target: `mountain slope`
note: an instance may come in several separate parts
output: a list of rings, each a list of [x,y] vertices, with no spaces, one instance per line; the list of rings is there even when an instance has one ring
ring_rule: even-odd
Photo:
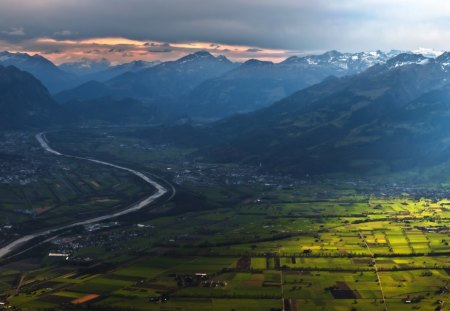
[[[401,54],[382,65],[377,65],[358,75],[336,79],[331,79],[301,91],[265,109],[252,113],[231,118],[215,124],[207,130],[215,133],[217,142],[202,152],[216,160],[262,164],[264,169],[282,171],[299,175],[338,172],[364,172],[376,170],[394,170],[438,162],[448,155],[444,152],[419,152],[424,146],[426,150],[443,150],[448,147],[439,144],[448,134],[447,117],[449,113],[446,94],[450,77],[446,62],[450,55],[443,55],[435,60],[422,57]],[[433,124],[439,119],[439,126]]]
[[[215,57],[207,52],[201,51],[186,56],[174,61],[165,62],[157,66],[134,73],[127,73],[111,80],[107,82],[107,85],[113,88],[124,90],[130,90],[135,96],[143,98],[176,97],[184,95],[205,80],[219,76],[237,66],[222,56]]]
[[[78,76],[83,76],[92,74],[109,69],[111,67],[111,63],[107,59],[103,58],[99,60],[91,60],[86,58],[82,58],[81,60],[74,62],[70,62],[64,63],[58,66],[62,70],[66,72],[71,73]]]
[[[76,86],[80,81],[76,76],[61,70],[48,60],[40,55],[31,55],[24,53],[18,53],[0,52],[0,65],[7,66],[14,66],[24,71],[31,73],[45,85],[51,93],[53,93]]]
[[[139,60],[112,66],[110,62],[105,59],[97,60],[99,61],[93,60],[83,59],[77,62],[65,63],[58,67],[66,71],[80,76],[83,81],[96,81],[103,82],[109,80],[127,72],[137,72],[141,70],[153,67],[161,63],[162,62],[156,61],[150,62]]]
[[[11,66],[6,67],[0,66],[0,128],[5,129],[18,129],[34,127],[49,127],[56,124],[60,124],[67,121],[67,116],[57,104],[53,100],[45,87],[34,77],[28,73]]]
[[[160,119],[158,111],[154,105],[146,104],[131,98],[120,99],[116,99],[108,97],[103,97],[92,100],[82,101],[71,101],[64,104],[64,108],[69,112],[88,122],[95,122],[99,121],[108,123],[119,124],[149,124]]]
[[[145,69],[151,68],[160,64],[162,62],[156,61],[150,62],[138,60],[133,62],[112,66],[104,70],[100,71],[84,76],[85,79],[99,81],[103,82],[112,79],[121,75],[127,72],[138,72]]]
[[[174,61],[165,62],[155,66],[147,63],[135,63],[128,66],[120,67],[116,68],[117,71],[128,70],[122,74],[98,85],[103,90],[109,90],[107,95],[101,92],[101,96],[108,95],[118,98],[132,97],[142,99],[170,99],[182,97],[199,84],[207,79],[217,77],[237,66],[222,56],[215,57],[207,52],[200,51],[186,56]],[[92,88],[92,84],[86,83],[81,85],[75,90],[70,90],[70,99],[97,98],[99,92]],[[58,94],[58,98],[63,97]]]
[[[65,103],[71,101],[86,101],[104,97],[119,98],[124,98],[131,95],[109,87],[104,83],[96,81],[90,81],[83,84],[72,89],[66,90],[54,95],[54,98],[60,103]]]
[[[233,114],[252,111],[262,108],[295,92],[319,82],[330,76],[339,77],[359,73],[376,64],[385,63],[395,52],[387,54],[380,51],[365,53],[341,53],[334,50],[320,55],[314,55],[302,57],[293,56],[280,63],[265,62],[256,60],[249,60],[237,68],[216,79],[208,80],[196,87],[189,95],[187,113],[194,116],[219,118]]]

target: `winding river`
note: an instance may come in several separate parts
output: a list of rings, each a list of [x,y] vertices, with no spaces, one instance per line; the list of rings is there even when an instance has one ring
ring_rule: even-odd
[[[110,219],[140,210],[164,195],[169,191],[159,183],[140,172],[129,168],[91,158],[68,155],[59,152],[50,147],[43,132],[36,135],[37,140],[43,149],[54,155],[84,160],[126,171],[137,176],[155,188],[157,192],[152,192],[152,194],[138,202],[121,211],[80,221],[54,228],[23,236],[0,248],[0,259],[5,257],[25,243],[30,241],[35,238],[48,235],[55,232],[79,226],[98,222]]]

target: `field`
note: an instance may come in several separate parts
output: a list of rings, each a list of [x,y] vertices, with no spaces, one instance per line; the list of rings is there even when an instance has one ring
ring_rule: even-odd
[[[120,170],[108,168],[84,161],[60,157],[56,158],[43,151],[34,137],[34,133],[9,133],[3,135],[0,147],[0,244],[6,243],[12,237],[71,222],[75,219],[85,219],[112,211],[122,209],[146,196],[154,190],[136,177]]]
[[[300,182],[281,186],[269,181],[267,177],[260,183],[233,184],[228,177],[221,183],[205,183],[190,179],[177,185],[179,198],[129,218],[126,226],[106,228],[93,232],[66,232],[59,240],[44,244],[28,255],[3,264],[0,269],[0,287],[8,304],[23,310],[47,309],[132,310],[259,310],[447,310],[449,297],[450,267],[450,235],[448,199],[417,195],[417,191],[404,189],[389,195],[370,185],[331,181]],[[141,142],[128,143],[137,146],[131,154],[138,153],[135,166],[147,167],[156,166],[169,177],[178,174],[179,154],[169,152],[166,146],[161,159],[156,157],[156,149],[142,148]],[[96,144],[93,153],[128,163],[133,159],[121,153],[107,154],[115,147]],[[47,257],[48,251],[62,246],[71,255],[69,260]],[[101,171],[92,169],[90,178],[102,186]],[[141,162],[148,152],[155,160],[150,164]],[[59,142],[67,150],[73,146]],[[204,181],[212,177],[204,173]]]

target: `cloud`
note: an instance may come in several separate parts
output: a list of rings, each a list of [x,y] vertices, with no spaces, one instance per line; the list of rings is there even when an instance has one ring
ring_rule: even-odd
[[[43,50],[38,52],[45,55],[60,54],[65,53],[61,50],[56,48],[57,49]]]
[[[306,51],[323,51],[333,49],[350,51],[399,49],[403,50],[427,47],[443,50],[450,50],[450,2],[443,0],[420,1],[416,0],[341,0],[337,1],[323,0],[169,0],[41,0],[37,1],[21,0],[1,0],[0,6],[0,41],[4,43],[0,48],[13,47],[37,51],[42,49],[59,48],[63,51],[72,51],[71,57],[75,57],[77,49],[94,50],[88,45],[97,44],[106,55],[110,48],[120,48],[123,52],[115,52],[117,56],[129,53],[140,55],[146,52],[151,54],[147,57],[171,58],[196,49],[195,43],[201,42],[206,44],[202,48],[240,58],[252,53],[268,57],[279,56],[279,51],[284,51],[284,55]],[[69,39],[73,42],[42,42],[41,38],[52,39]],[[158,46],[143,46],[147,41]],[[11,28],[13,24],[21,27]],[[117,42],[110,42],[115,37]],[[240,47],[246,47],[245,52]]]
[[[150,43],[148,48],[147,51],[153,53],[165,53],[172,52],[173,49],[169,43],[164,43],[160,44],[154,43]]]
[[[71,62],[78,61],[88,55],[90,59],[97,59],[106,58],[114,64],[132,61],[138,59],[150,61],[159,60],[163,61],[177,59],[189,53],[193,53],[203,49],[215,55],[224,55],[229,58],[236,61],[244,61],[250,58],[259,57],[257,58],[275,61],[281,61],[288,57],[293,51],[270,49],[255,47],[219,44],[212,42],[191,42],[175,43],[150,41],[142,41],[123,38],[94,38],[78,40],[74,39],[37,38],[35,39],[25,39],[18,42],[9,42],[0,40],[0,49],[27,52],[33,54],[38,53],[45,54],[46,57],[58,64],[65,62]],[[248,52],[258,50],[258,53]]]
[[[75,35],[75,33],[71,31],[67,30],[61,30],[63,31],[58,31],[54,33],[54,35],[59,37],[60,36],[68,36]]]
[[[0,29],[10,29],[11,25],[19,24],[27,30],[25,38],[49,37],[62,35],[65,29],[70,29],[72,39],[80,39],[110,37],[119,37],[137,40],[177,43],[188,42],[213,42],[217,44],[253,46],[272,49],[303,50],[326,50],[330,49],[353,50],[389,49],[394,48],[406,49],[428,46],[440,49],[449,48],[450,36],[450,2],[443,0],[420,1],[416,0],[341,0],[337,1],[321,0],[207,0],[94,0],[41,0],[37,1],[21,0],[1,0],[0,5]]]
[[[248,51],[247,52],[255,53],[263,51],[262,49],[256,48],[250,48],[246,50]]]
[[[25,32],[23,27],[14,28],[14,27],[8,30],[4,30],[0,32],[3,34],[5,34],[9,36],[25,36]]]

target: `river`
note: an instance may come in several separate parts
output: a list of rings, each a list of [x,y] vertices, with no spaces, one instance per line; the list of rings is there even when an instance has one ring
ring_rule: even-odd
[[[37,133],[36,138],[43,149],[56,156],[66,157],[93,162],[98,164],[112,167],[129,172],[137,176],[155,188],[157,192],[152,192],[152,194],[136,203],[123,210],[113,213],[95,217],[90,219],[79,221],[58,227],[29,234],[21,237],[0,248],[0,259],[5,257],[25,243],[30,241],[35,238],[48,235],[55,232],[79,226],[98,222],[118,217],[141,209],[150,204],[167,193],[168,191],[165,187],[153,179],[138,171],[111,163],[91,158],[67,155],[57,151],[50,146],[46,138],[45,133]]]

